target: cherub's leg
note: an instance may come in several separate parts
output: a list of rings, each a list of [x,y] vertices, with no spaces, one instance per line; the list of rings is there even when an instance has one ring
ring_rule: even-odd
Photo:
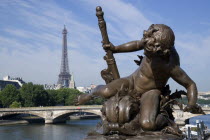
[[[156,119],[159,111],[160,95],[161,92],[158,90],[150,90],[142,95],[141,99],[140,114],[140,124],[142,129],[148,131],[153,131],[157,129],[156,123]]]
[[[160,99],[160,93],[162,93],[158,90],[150,90],[142,95],[141,101],[140,114],[140,124],[142,129],[146,131],[149,131],[160,130],[163,132],[169,133],[180,136],[182,135],[182,132],[181,132],[176,124],[166,116],[159,114],[160,105],[159,107]]]
[[[132,85],[129,78],[119,78],[121,79],[117,79],[106,85],[100,85],[96,87],[96,88],[92,90],[90,94],[83,94],[78,97],[78,103],[76,104],[80,105],[78,104],[83,104],[91,99],[96,96],[100,96],[104,98],[108,98],[115,95],[120,89],[121,87],[126,88],[131,88],[132,86]]]

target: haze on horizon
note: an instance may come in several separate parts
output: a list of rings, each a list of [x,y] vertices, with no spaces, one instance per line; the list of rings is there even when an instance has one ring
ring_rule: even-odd
[[[162,23],[170,26],[176,35],[175,46],[180,56],[181,66],[196,83],[199,91],[210,91],[210,78],[209,74],[210,70],[210,21],[209,16],[210,10],[209,8],[210,2],[206,0],[202,1],[191,0],[181,1],[171,1],[163,0],[159,1],[149,0],[145,1],[141,0],[114,0],[116,1],[108,0],[104,1],[100,0],[48,0],[44,1],[38,0],[13,0],[9,1],[3,0],[0,5],[0,79],[4,76],[9,75],[13,77],[22,77],[25,82],[32,82],[36,84],[56,84],[58,79],[58,75],[60,71],[62,42],[62,30],[65,23],[68,31],[68,53],[70,72],[74,74],[76,86],[88,86],[91,84],[105,84],[100,75],[100,71],[107,67],[103,57],[105,53],[101,45],[101,35],[98,27],[97,18],[95,15],[95,8],[100,5],[103,9],[104,13],[110,40],[114,45],[119,45],[130,41],[137,40],[142,38],[143,30],[147,29],[152,24]],[[120,54],[116,54],[115,57],[121,77],[128,76],[138,68],[133,60],[137,59],[137,55],[143,55],[143,51],[139,51],[134,53]],[[173,90],[182,88],[172,80],[169,80],[170,85]]]

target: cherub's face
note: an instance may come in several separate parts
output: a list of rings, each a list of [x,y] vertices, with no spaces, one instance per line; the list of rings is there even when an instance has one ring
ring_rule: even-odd
[[[162,46],[160,41],[153,37],[147,37],[146,39],[145,37],[146,43],[146,44],[144,48],[145,52],[145,55],[154,56],[164,56],[168,54],[169,52],[169,50],[164,48],[164,46]]]
[[[149,37],[145,39],[146,41],[145,51],[152,52],[154,53],[157,52],[158,49],[160,49],[160,45],[159,44],[156,40],[156,39],[152,37]]]

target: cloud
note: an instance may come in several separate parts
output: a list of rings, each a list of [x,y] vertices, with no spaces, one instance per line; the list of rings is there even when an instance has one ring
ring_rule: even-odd
[[[157,21],[150,21],[145,15],[141,9],[137,9],[135,5],[129,2],[118,0],[113,1],[111,0],[101,1],[95,0],[85,1],[74,1],[70,0],[65,4],[70,6],[62,5],[62,2],[32,0],[24,1],[14,0],[10,2],[5,1],[0,3],[0,20],[2,21],[0,25],[0,59],[4,61],[0,61],[0,78],[8,74],[12,76],[22,76],[24,80],[42,84],[48,83],[53,84],[57,82],[60,66],[61,58],[62,36],[61,31],[65,23],[68,31],[68,47],[70,71],[74,73],[77,86],[83,86],[91,84],[100,84],[104,82],[100,76],[100,71],[107,67],[103,57],[105,53],[101,46],[101,35],[97,23],[97,19],[95,15],[95,10],[96,6],[101,5],[105,14],[104,16],[107,23],[107,28],[110,41],[115,45],[117,45],[141,38],[143,30],[147,29],[153,23]],[[180,55],[182,66],[197,83],[199,88],[205,91],[210,87],[206,84],[210,81],[208,74],[209,69],[208,52],[209,52],[210,36],[205,36],[199,33],[194,34],[190,32],[177,31],[176,36],[176,47]],[[137,67],[133,60],[137,58],[136,54],[142,55],[142,51],[134,53],[116,54],[115,56],[121,76],[124,77],[134,72]],[[159,17],[158,23],[161,19],[163,24],[165,18]],[[174,88],[178,87],[172,83]],[[75,2],[78,6],[74,7]]]
[[[17,17],[19,22],[25,25],[25,27],[19,27],[16,25],[12,24],[8,26],[4,25],[5,26],[3,30],[5,34],[0,37],[1,42],[0,45],[4,46],[1,50],[1,58],[7,60],[7,65],[4,70],[1,70],[1,76],[6,75],[5,70],[9,74],[14,74],[14,76],[23,75],[23,79],[37,83],[53,83],[57,82],[57,75],[59,74],[60,66],[62,37],[61,30],[64,23],[65,23],[69,32],[69,37],[68,38],[70,70],[74,72],[76,81],[81,85],[88,85],[88,83],[94,83],[94,81],[98,84],[103,82],[100,77],[100,71],[104,68],[106,68],[106,64],[102,58],[105,53],[102,48],[100,43],[101,37],[100,32],[97,26],[93,26],[92,24],[82,23],[79,15],[68,9],[63,8],[54,2],[52,1],[45,2],[35,1],[18,1],[14,0],[14,4],[6,3],[2,6],[6,9],[13,6],[13,10],[8,13],[13,16],[13,18]],[[149,22],[136,8],[121,1],[117,1],[112,4],[118,7],[129,8],[130,12],[121,13],[112,9],[104,2],[103,5],[107,12],[107,19],[110,18],[110,22],[108,22],[110,37],[113,40],[117,39],[121,41],[126,38],[130,39],[138,33],[128,33],[128,31],[135,31],[138,25],[135,17],[146,23],[141,25],[149,24]],[[131,56],[130,54],[123,56],[116,56],[119,62],[119,67],[124,67],[122,65],[124,60]],[[123,25],[121,21],[125,22]],[[2,65],[6,65],[4,62]],[[120,28],[124,26],[127,27]],[[11,55],[8,51],[12,53]]]
[[[94,8],[99,5],[103,8],[105,20],[107,20],[108,24],[110,21],[114,27],[111,26],[110,29],[108,25],[108,31],[110,31],[110,35],[112,35],[112,32],[116,34],[118,30],[118,34],[121,34],[121,36],[119,36],[120,39],[123,35],[123,39],[125,40],[128,40],[133,39],[131,40],[138,39],[142,36],[138,36],[142,33],[143,30],[147,29],[152,22],[145,17],[141,10],[136,8],[135,6],[130,3],[128,3],[118,0],[113,1],[109,0],[105,1],[91,0],[93,1],[88,1],[91,5],[92,9],[96,9]]]
[[[201,25],[205,25],[210,26],[210,22],[200,22]]]
[[[97,65],[98,59],[90,53],[97,53],[99,49],[103,53],[100,43],[93,41],[94,39],[99,33],[98,29],[79,22],[78,19],[70,17],[76,17],[71,11],[68,11],[61,8],[54,3],[41,3],[43,4],[38,6],[39,2],[35,1],[28,1],[30,2],[21,1],[21,3],[15,3],[18,5],[12,5],[15,9],[9,14],[13,14],[16,16],[21,17],[22,22],[26,25],[26,28],[19,28],[15,26],[11,28],[11,26],[3,25],[5,26],[3,30],[5,34],[0,36],[0,44],[1,48],[0,57],[3,60],[1,64],[2,69],[0,71],[0,76],[2,77],[6,75],[18,76],[22,76],[26,81],[30,81],[41,84],[48,83],[52,84],[57,82],[57,80],[60,68],[62,39],[61,29],[63,28],[63,21],[62,21],[65,16],[69,17],[65,22],[70,29],[68,41],[69,53],[70,71],[74,72],[77,85],[87,85],[94,82],[102,83],[103,81],[95,77],[95,73],[99,73],[93,65]],[[9,8],[9,4],[1,5]],[[89,73],[87,74],[82,70],[85,70]],[[99,69],[101,64],[100,63],[98,67]],[[52,12],[55,10],[57,12]],[[90,80],[83,80],[88,79]]]
[[[210,80],[209,72],[210,70],[209,51],[210,53],[210,35],[208,36],[207,36],[200,34],[194,34],[190,32],[186,33],[177,33],[177,39],[176,44],[175,44],[177,49],[180,56],[181,64],[181,66],[187,73],[196,83],[199,91],[207,91],[209,90],[209,86],[208,84]]]

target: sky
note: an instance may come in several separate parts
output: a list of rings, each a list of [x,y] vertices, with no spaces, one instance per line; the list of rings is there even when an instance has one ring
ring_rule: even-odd
[[[58,74],[60,73],[62,41],[62,30],[65,24],[68,31],[68,53],[70,72],[73,73],[76,84],[76,86],[88,86],[91,84],[105,84],[100,75],[100,71],[107,68],[106,63],[103,59],[105,53],[101,44],[102,39],[98,25],[95,8],[100,5],[104,12],[104,17],[106,21],[110,41],[115,45],[119,45],[130,41],[142,39],[143,30],[146,30],[152,24],[165,24],[171,27],[174,32],[176,37],[175,46],[180,56],[181,66],[185,71],[196,83],[199,91],[210,91],[210,13],[210,1],[206,0],[199,1],[195,0],[178,0],[174,1],[162,0],[157,1],[155,0],[43,0],[1,0],[0,7],[0,79],[7,75],[14,77],[22,77],[25,82],[32,82],[36,84],[56,84],[58,79]],[[143,51],[139,51],[132,53],[114,54],[121,77],[127,76],[134,72],[138,67],[133,60],[137,59],[137,55],[143,55]],[[172,90],[183,89],[172,80],[168,80]]]

